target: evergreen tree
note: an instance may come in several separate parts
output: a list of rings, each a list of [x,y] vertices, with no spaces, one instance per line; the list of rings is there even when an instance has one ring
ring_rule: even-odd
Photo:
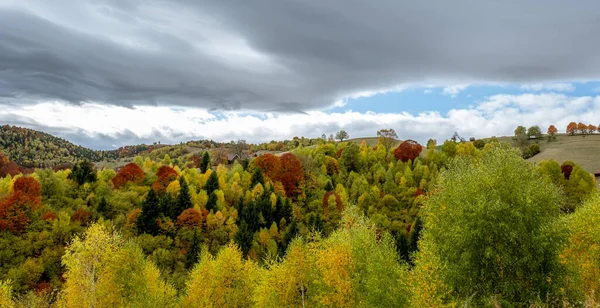
[[[185,210],[193,207],[190,194],[189,189],[187,182],[183,176],[179,177],[180,190],[176,200],[174,209],[174,213],[171,214],[171,217],[177,217]]]
[[[286,233],[284,239],[286,245],[292,241],[299,233],[299,227],[298,227],[296,219],[293,219],[290,225],[289,225]]]
[[[207,181],[205,185],[205,189],[208,195],[210,196],[214,191],[219,189],[219,184],[218,177],[216,173],[217,172],[212,172],[207,180]]]
[[[156,222],[160,214],[160,209],[161,203],[159,199],[158,195],[154,189],[150,189],[142,205],[142,211],[138,219],[137,225],[139,233],[145,233],[153,235],[156,235],[158,231],[158,227]]]
[[[79,164],[75,164],[72,169],[70,175],[69,173],[68,178],[74,181],[80,186],[86,183],[92,183],[97,180],[96,173],[93,169],[92,164],[88,160],[84,159]]]
[[[279,228],[280,226],[281,219],[285,218],[286,221],[290,221],[289,220],[291,216],[292,209],[289,200],[286,200],[280,196],[277,197],[275,212],[274,210],[273,217],[273,219],[277,224]]]
[[[264,187],[264,177],[262,171],[262,170],[260,167],[256,167],[253,172],[251,180],[251,185],[252,189],[254,187],[259,183],[263,185]]]
[[[106,200],[105,197],[102,197],[99,203],[97,208],[97,212],[106,218],[110,219],[112,216],[112,209],[110,205]]]
[[[217,204],[218,198],[215,192],[214,192],[209,195],[208,200],[206,206],[206,210],[210,212],[211,211],[216,211],[217,209]]]
[[[413,226],[410,234],[408,243],[409,253],[410,254],[417,251],[418,249],[418,241],[423,227],[422,220],[418,217],[415,222]]]
[[[405,262],[410,263],[410,254],[409,241],[407,235],[402,231],[398,231],[394,236],[396,244],[396,248],[401,260]]]
[[[327,181],[326,185],[325,186],[325,191],[330,192],[328,191],[333,191],[334,189],[334,187],[331,181]]]
[[[173,220],[177,219],[175,218],[177,217],[172,217],[172,213],[174,212],[173,208],[175,205],[175,201],[170,193],[165,193],[161,199],[160,200],[160,213],[167,217],[169,217]]]
[[[200,244],[201,240],[200,235],[197,228],[194,228],[194,229],[190,245],[186,253],[186,257],[185,264],[186,269],[191,269],[198,261],[200,253],[201,248]]]
[[[247,256],[248,253],[252,246],[253,242],[253,238],[254,232],[249,229],[247,223],[244,221],[242,221],[237,232],[234,237],[234,242],[239,246],[243,253],[244,257]]]
[[[208,169],[210,166],[210,157],[208,151],[205,151],[202,156],[202,159],[199,165],[200,171],[203,173],[205,173]]]

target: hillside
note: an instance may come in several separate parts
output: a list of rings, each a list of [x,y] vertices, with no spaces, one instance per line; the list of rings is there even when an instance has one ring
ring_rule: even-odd
[[[97,161],[114,158],[116,153],[112,151],[96,151],[80,146],[74,144],[68,141],[40,131],[14,126],[5,125],[0,127],[0,151],[7,155],[11,160],[20,165],[26,167],[51,167],[61,163],[70,163],[83,159],[87,159],[91,161]]]
[[[549,143],[545,140],[539,142],[541,153],[527,160],[537,163],[542,160],[553,159],[561,163],[565,161],[570,160],[582,166],[587,171],[592,173],[600,169],[600,161],[597,156],[600,150],[600,134],[586,135],[576,135],[572,136],[564,134],[559,134],[557,140]]]

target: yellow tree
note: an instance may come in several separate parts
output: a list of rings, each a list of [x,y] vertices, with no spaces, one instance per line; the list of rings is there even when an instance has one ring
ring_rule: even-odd
[[[194,268],[187,283],[187,291],[182,303],[186,307],[248,307],[252,306],[252,295],[255,287],[258,268],[252,261],[242,259],[242,251],[234,244],[230,243],[225,247],[214,257],[204,249],[200,261]]]
[[[172,307],[176,302],[176,293],[174,288],[160,280],[158,270],[151,262],[146,261],[140,248],[131,243],[125,243],[120,235],[107,226],[99,224],[91,225],[82,237],[76,237],[66,250],[63,260],[66,271],[64,276],[66,280],[63,289],[59,295],[58,306],[63,307]]]

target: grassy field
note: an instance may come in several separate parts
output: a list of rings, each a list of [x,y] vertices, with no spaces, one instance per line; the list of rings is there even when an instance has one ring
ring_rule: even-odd
[[[600,134],[588,135],[578,135],[572,136],[562,134],[558,136],[557,140],[549,143],[545,140],[539,142],[541,152],[528,160],[538,162],[542,160],[553,159],[561,163],[565,161],[570,160],[578,164],[588,171],[592,173],[600,169]]]

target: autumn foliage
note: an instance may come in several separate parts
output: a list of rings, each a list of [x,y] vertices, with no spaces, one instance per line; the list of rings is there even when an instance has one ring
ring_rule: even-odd
[[[138,185],[142,183],[145,177],[144,171],[135,163],[129,163],[121,169],[113,179],[112,181],[116,189],[120,188],[123,185],[128,182],[132,182]]]
[[[29,223],[28,213],[36,210],[41,203],[41,186],[38,181],[31,177],[20,177],[14,182],[13,189],[13,193],[0,202],[0,230],[8,230],[14,233],[21,233]]]
[[[279,157],[269,153],[262,155],[258,156],[253,162],[256,167],[260,167],[263,172],[263,174],[273,181],[274,181],[278,178],[281,167],[281,161]]]
[[[555,135],[558,131],[557,128],[553,125],[551,125],[548,127],[547,134],[551,136]]]
[[[340,195],[334,191],[330,191],[326,193],[325,194],[322,201],[323,207],[325,210],[329,205],[329,200],[332,195],[333,197],[334,195],[335,199],[336,208],[341,211],[343,208],[343,204],[342,204]]]
[[[573,122],[571,122],[567,125],[566,132],[569,134],[574,135],[576,133],[577,129],[577,123]]]
[[[419,156],[423,148],[420,144],[413,140],[407,140],[403,142],[395,149],[394,154],[397,159],[403,161],[401,162],[406,162],[410,160],[413,160]]]
[[[288,197],[296,197],[300,194],[299,185],[302,181],[304,177],[304,173],[302,163],[293,153],[285,153],[280,157],[270,154],[265,154],[258,157],[253,161],[256,167],[260,167],[264,175],[274,182],[281,182]]]
[[[9,175],[14,176],[20,173],[26,173],[24,169],[19,166],[14,162],[10,160],[8,156],[6,156],[1,153],[0,154],[0,177],[5,177],[3,176]]]
[[[298,196],[300,192],[299,185],[303,179],[304,175],[302,163],[294,154],[289,153],[285,153],[280,157],[281,165],[281,169],[278,180],[283,184],[285,190],[288,197],[294,197]]]
[[[184,210],[177,218],[177,226],[181,228],[185,227],[190,228],[200,227],[202,224],[202,215],[198,210],[191,208]]]
[[[90,221],[91,217],[91,213],[83,209],[78,209],[73,215],[71,218],[71,221],[76,222],[83,226],[86,226]]]
[[[166,189],[171,182],[177,178],[177,172],[172,168],[168,166],[163,165],[158,169],[156,174],[158,178],[157,179],[152,186],[155,191],[160,194],[165,193]]]

